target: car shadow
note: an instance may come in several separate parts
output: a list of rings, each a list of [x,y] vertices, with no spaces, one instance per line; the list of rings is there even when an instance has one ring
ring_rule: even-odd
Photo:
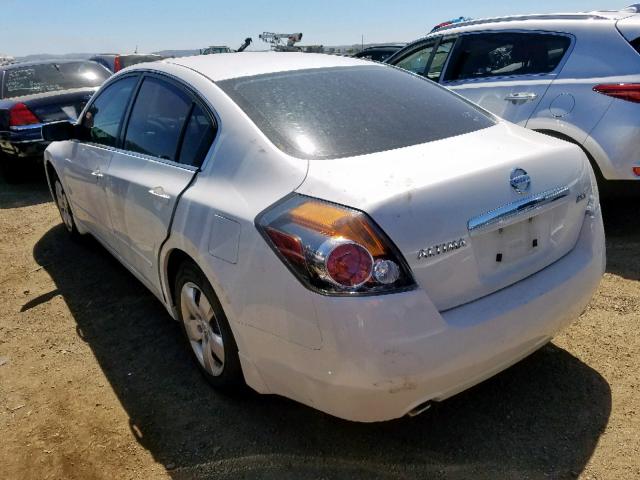
[[[342,421],[280,397],[247,393],[233,397],[221,394],[210,388],[192,363],[177,323],[170,320],[162,305],[131,275],[94,240],[72,243],[61,225],[50,229],[33,248],[36,261],[49,273],[76,320],[78,335],[88,344],[129,417],[132,434],[176,480],[197,478],[296,479],[478,478],[574,478],[584,469],[604,429],[611,411],[611,391],[603,376],[567,352],[550,344],[517,365],[474,388],[435,406],[421,416],[376,424],[361,424]],[[32,300],[23,308],[30,308],[45,298]]]
[[[18,208],[41,204],[51,201],[51,197],[46,180],[46,176],[44,172],[44,168],[40,165],[39,167],[31,167],[24,171],[18,183],[7,183],[2,174],[0,174],[0,210],[5,209]]]
[[[607,272],[632,280],[640,280],[640,258],[637,254],[640,250],[640,198],[630,198],[628,199],[612,199],[603,202],[602,206],[607,242]]]

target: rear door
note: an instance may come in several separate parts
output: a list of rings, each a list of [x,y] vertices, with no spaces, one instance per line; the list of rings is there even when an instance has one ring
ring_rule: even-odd
[[[150,288],[160,292],[157,261],[159,250],[167,235],[175,208],[181,194],[189,185],[201,165],[211,146],[216,130],[213,117],[200,100],[183,86],[160,75],[145,74],[141,83],[129,115],[122,140],[121,149],[114,153],[108,171],[108,200],[114,233],[120,244],[118,250],[124,259],[146,282]]]
[[[566,54],[572,44],[572,38],[565,34],[513,31],[483,32],[461,35],[450,58],[440,82],[444,85],[506,120],[525,126],[552,82],[562,68]]]

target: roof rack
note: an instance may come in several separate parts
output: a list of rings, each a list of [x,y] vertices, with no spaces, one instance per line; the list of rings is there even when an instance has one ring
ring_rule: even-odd
[[[608,20],[607,17],[593,13],[576,13],[574,14],[537,14],[499,17],[480,19],[457,23],[442,27],[436,30],[438,32],[451,29],[475,25],[515,21],[536,20],[544,19],[551,20]],[[640,4],[638,4],[638,8],[640,8]]]

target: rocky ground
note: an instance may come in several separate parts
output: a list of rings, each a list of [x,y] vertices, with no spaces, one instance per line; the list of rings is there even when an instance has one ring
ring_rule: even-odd
[[[77,244],[68,240],[42,178],[36,177],[15,187],[0,182],[0,479],[142,479],[157,478],[378,479],[475,478],[543,479],[554,478],[617,479],[640,478],[640,222],[640,208],[621,202],[606,205],[608,268],[597,295],[579,320],[544,349],[494,378],[435,407],[420,417],[370,425],[340,421],[282,398],[249,394],[235,399],[212,391],[191,363],[177,327],[150,293],[93,240]]]

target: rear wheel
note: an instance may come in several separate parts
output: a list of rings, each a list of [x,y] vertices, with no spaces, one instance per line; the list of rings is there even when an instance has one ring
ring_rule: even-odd
[[[61,218],[66,229],[73,238],[79,238],[80,235],[77,229],[71,208],[65,191],[59,179],[55,177],[54,184],[54,193],[56,202]]]
[[[231,389],[241,386],[244,382],[236,343],[225,315],[213,289],[204,275],[197,267],[190,262],[186,262],[180,267],[176,277],[175,290],[177,308],[183,332],[191,350],[193,358],[206,379],[216,388]]]

